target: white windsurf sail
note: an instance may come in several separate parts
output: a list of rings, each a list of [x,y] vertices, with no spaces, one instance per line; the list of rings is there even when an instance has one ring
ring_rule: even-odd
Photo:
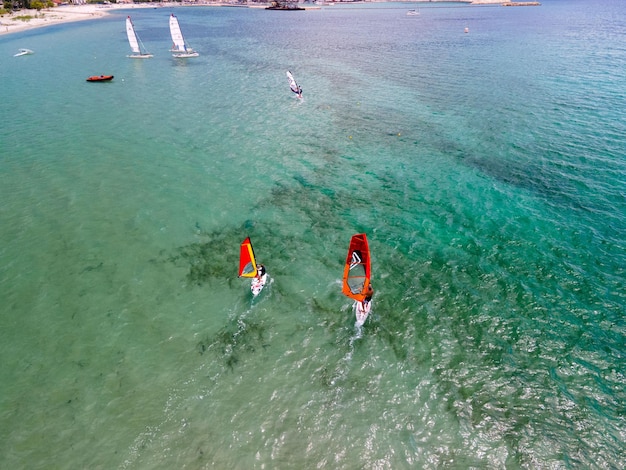
[[[291,91],[295,93],[299,96],[301,95],[301,90],[295,79],[290,71],[287,71],[286,74],[288,78]]]

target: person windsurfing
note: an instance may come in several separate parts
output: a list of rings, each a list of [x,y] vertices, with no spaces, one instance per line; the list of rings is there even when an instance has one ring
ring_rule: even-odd
[[[257,272],[256,276],[252,279],[251,286],[252,293],[256,297],[261,291],[265,285],[268,277],[265,266],[262,263],[257,266]]]
[[[373,288],[371,284],[368,284],[367,291],[366,289],[364,301],[363,299],[362,304],[362,309],[364,312],[369,302],[371,302],[374,292]]]
[[[254,296],[258,295],[263,288],[268,278],[265,266],[262,264],[256,264],[255,254],[249,236],[240,244],[240,250],[239,269],[238,273],[240,277],[252,278],[251,289]]]
[[[290,71],[287,71],[286,73],[289,80],[290,88],[293,93],[295,93],[298,98],[302,98],[302,89],[296,82],[293,76]]]

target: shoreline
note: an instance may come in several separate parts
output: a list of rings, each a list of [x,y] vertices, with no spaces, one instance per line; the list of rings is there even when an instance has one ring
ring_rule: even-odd
[[[42,28],[47,26],[102,18],[116,10],[168,8],[194,6],[233,6],[229,4],[218,2],[214,3],[188,4],[169,2],[167,3],[123,3],[102,5],[98,4],[80,5],[65,5],[44,9],[40,11],[23,9],[0,17],[0,37],[23,31]],[[31,16],[29,20],[25,21],[17,19],[24,16]]]
[[[162,8],[191,7],[208,7],[212,6],[219,7],[226,6],[230,7],[237,6],[229,3],[219,2],[186,3],[168,2],[166,3],[121,3],[113,4],[65,5],[43,9],[39,11],[32,9],[23,9],[0,17],[0,36],[41,28],[48,26],[100,18],[104,17],[115,10],[149,9]],[[17,19],[24,16],[30,16],[29,20],[25,21]]]
[[[8,35],[19,32],[41,28],[48,26],[100,18],[104,17],[112,10],[143,8],[154,8],[153,4],[144,5],[134,4],[117,4],[104,7],[100,5],[65,5],[39,11],[33,9],[27,10],[22,10],[0,17],[0,36]],[[31,16],[29,20],[25,21],[17,18],[25,16]]]
[[[64,5],[42,10],[22,10],[0,17],[0,36],[9,35],[15,33],[48,26],[100,18],[104,17],[114,10],[123,10],[168,7],[166,8],[193,6],[213,6],[217,7],[224,6],[231,7],[235,5],[229,3],[213,2],[187,4],[170,2],[166,3],[148,3],[136,4],[132,3],[99,5],[92,4],[88,5]],[[459,2],[477,5],[498,4],[504,5],[506,3],[512,6],[531,4],[540,4],[536,2],[507,2],[507,0],[458,0]],[[243,5],[243,7],[254,8],[265,8],[268,4]],[[320,5],[308,6],[308,9],[320,9]],[[25,21],[16,18],[30,16],[29,20]],[[417,0],[409,3],[419,3],[425,0]]]

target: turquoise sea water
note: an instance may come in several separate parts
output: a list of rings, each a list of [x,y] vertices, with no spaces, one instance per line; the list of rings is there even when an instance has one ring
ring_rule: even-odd
[[[545,0],[540,8],[475,7],[455,3],[334,6],[306,12],[277,12],[240,8],[185,8],[118,11],[103,19],[0,36],[0,73],[3,101],[0,135],[0,468],[91,468],[150,469],[193,468],[621,468],[626,458],[626,308],[626,78],[625,1]],[[340,279],[351,234],[367,232],[373,259],[374,308],[364,328],[356,330],[350,301],[341,295]],[[254,302],[247,281],[236,278],[238,246],[249,235],[273,281]],[[167,16],[176,13],[186,38],[202,55],[186,61],[171,58]],[[153,60],[129,60],[123,20],[129,12]],[[289,68],[304,89],[304,100],[293,98],[284,75]],[[86,76],[114,73],[111,83],[86,83]],[[34,49],[35,55],[12,58],[19,47]],[[405,17],[406,9],[418,7],[419,17]]]

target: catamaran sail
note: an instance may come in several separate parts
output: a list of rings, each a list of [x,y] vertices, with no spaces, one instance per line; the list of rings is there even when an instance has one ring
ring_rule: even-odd
[[[126,20],[126,30],[128,39],[131,49],[133,53],[127,57],[132,58],[150,58],[154,56],[147,52],[144,46],[142,52],[142,44],[134,29],[134,26],[129,15]]]
[[[357,234],[352,236],[344,269],[342,290],[343,294],[359,302],[363,302],[366,296],[370,282],[371,269],[369,248],[366,236],[366,234]]]
[[[300,97],[302,96],[302,91],[301,89],[295,80],[291,72],[287,70],[286,74],[288,78],[291,91],[295,93]]]
[[[174,57],[181,58],[197,57],[200,54],[187,45],[183,36],[176,16],[173,14],[171,14],[169,23],[171,36],[173,43],[171,51]]]
[[[240,256],[239,273],[239,277],[247,277],[251,278],[257,276],[257,267],[253,249],[249,236],[240,244]]]

